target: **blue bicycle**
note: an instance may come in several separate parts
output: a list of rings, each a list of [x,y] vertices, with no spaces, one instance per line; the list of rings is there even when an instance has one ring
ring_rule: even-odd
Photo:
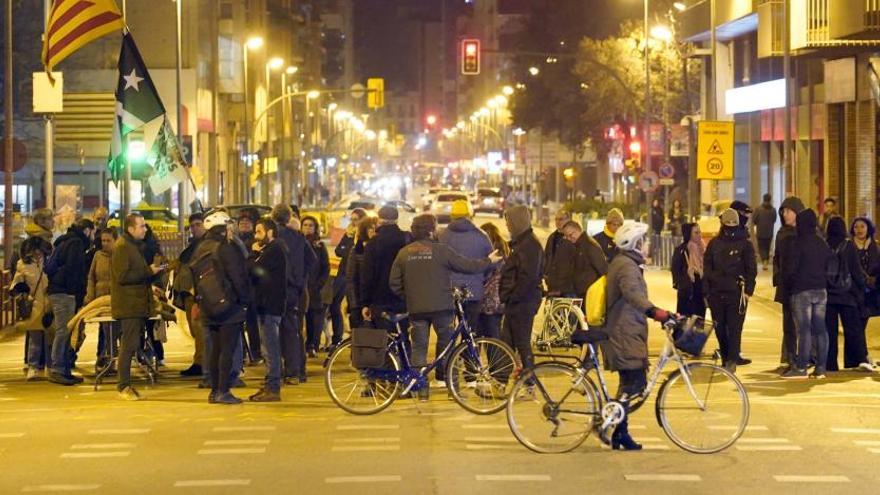
[[[402,331],[400,323],[408,318],[406,314],[383,314],[382,317],[393,325],[394,330],[388,333],[386,341],[378,348],[377,365],[369,367],[356,367],[352,361],[354,349],[352,339],[347,339],[339,344],[326,361],[325,386],[332,400],[342,409],[352,414],[365,415],[378,413],[388,407],[398,398],[429,386],[428,374],[445,361],[446,369],[446,384],[450,397],[464,409],[477,414],[493,414],[505,409],[510,389],[514,384],[520,368],[519,362],[513,350],[505,343],[497,339],[474,336],[464,315],[463,304],[470,296],[465,288],[452,290],[455,306],[456,328],[449,342],[433,362],[421,369],[412,367],[408,348],[407,333]]]

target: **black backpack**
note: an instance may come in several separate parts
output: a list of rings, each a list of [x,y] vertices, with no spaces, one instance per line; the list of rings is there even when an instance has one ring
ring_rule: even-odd
[[[846,258],[846,251],[849,241],[845,240],[832,251],[832,255],[829,259],[826,272],[827,276],[828,289],[838,292],[844,292],[849,291],[852,286],[852,276]]]
[[[200,312],[212,320],[222,320],[232,315],[238,308],[224,270],[217,259],[217,254],[222,244],[216,243],[205,253],[190,264],[195,290],[195,299],[199,306]]]

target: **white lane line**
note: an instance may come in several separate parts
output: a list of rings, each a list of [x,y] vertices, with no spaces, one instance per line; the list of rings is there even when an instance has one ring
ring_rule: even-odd
[[[747,329],[743,329],[743,333],[763,333],[765,332],[761,329],[753,328],[745,328]]]
[[[386,482],[400,482],[402,478],[400,475],[382,475],[378,476],[349,476],[331,477],[325,478],[325,483],[331,484],[346,483],[363,483]]]
[[[475,451],[480,450],[515,450],[519,451],[523,450],[518,446],[497,444],[471,444],[469,443],[465,445],[466,450],[471,450]]]
[[[246,486],[250,485],[251,481],[250,479],[220,479],[216,480],[188,480],[176,481],[173,486],[178,488],[193,487],[208,487],[231,486]]]
[[[145,434],[150,432],[150,429],[94,429],[87,432],[91,435],[117,435],[140,434]]]
[[[98,458],[113,458],[128,457],[131,452],[129,451],[114,451],[110,452],[87,452],[65,453],[61,454],[59,458],[66,459],[75,459]]]
[[[0,439],[17,438],[21,438],[25,436],[25,433],[21,432],[17,432],[13,433],[0,433]]]
[[[837,433],[863,434],[880,434],[880,429],[858,428],[831,428],[831,431]]]
[[[643,450],[671,450],[671,447],[667,445],[657,444],[646,444],[648,445],[643,445]]]
[[[470,429],[509,429],[509,425],[493,424],[464,424],[461,428]]]
[[[712,425],[707,428],[711,430],[722,431],[735,431],[740,427],[736,426]],[[745,428],[746,431],[768,431],[768,427],[761,425],[750,425]]]
[[[263,454],[266,452],[266,448],[230,448],[228,449],[201,449],[196,453],[199,455],[224,455],[247,454]]]
[[[241,445],[268,445],[271,441],[267,439],[257,439],[249,440],[209,440],[204,442],[203,446],[218,446]]]
[[[273,426],[228,426],[226,427],[214,427],[211,431],[218,432],[234,432],[257,431],[275,431],[277,427]]]
[[[508,437],[488,437],[481,436],[477,437],[466,437],[463,439],[467,442],[488,442],[511,443],[517,443],[516,438]]]
[[[382,451],[400,451],[400,445],[351,445],[349,446],[335,446],[330,450],[333,452],[359,452]]]
[[[635,425],[630,425],[627,427],[631,430],[646,430],[648,426],[644,425],[637,424]]]
[[[880,454],[880,448],[869,448],[868,451],[875,454]]]
[[[127,449],[134,448],[136,444],[130,443],[98,443],[94,444],[75,444],[71,445],[70,449],[73,450],[114,449]]]
[[[774,475],[774,479],[779,482],[815,483],[833,483],[850,482],[851,480],[847,476],[833,475]]]
[[[880,446],[880,440],[856,440],[858,441],[854,441],[854,444],[858,446]]]
[[[508,475],[488,474],[486,475],[476,475],[475,477],[476,481],[491,481],[514,482],[547,482],[551,481],[551,476],[547,475],[530,475],[518,474]]]
[[[334,443],[396,443],[400,442],[400,437],[372,437],[370,438],[344,438],[334,439]]]
[[[803,450],[802,447],[795,445],[746,445],[742,446],[737,444],[736,449],[740,451],[799,451]]]
[[[766,444],[784,444],[791,443],[789,439],[783,438],[741,438],[737,440],[737,443]]]
[[[2,397],[1,399],[0,397],[0,401],[16,401],[20,400],[19,398],[15,397]]]
[[[22,488],[22,492],[63,492],[96,490],[102,486],[99,484],[47,484],[45,485],[38,485],[26,486]]]
[[[703,480],[699,475],[687,474],[629,474],[624,476],[625,480],[630,481],[653,481],[676,482],[698,482]]]
[[[395,430],[400,429],[400,425],[338,425],[336,429],[339,431],[346,431],[369,430]]]

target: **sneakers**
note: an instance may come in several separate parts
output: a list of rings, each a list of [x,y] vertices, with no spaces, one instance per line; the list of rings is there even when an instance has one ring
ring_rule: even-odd
[[[815,371],[809,374],[809,379],[816,379],[818,380],[827,378],[825,372],[819,371]]]
[[[39,370],[35,368],[28,368],[27,372],[26,373],[26,381],[35,381],[39,380],[40,376],[40,370]]]
[[[875,370],[874,366],[870,363],[868,362],[864,362],[859,364],[857,368],[859,371],[870,372],[876,371]]]
[[[214,403],[219,404],[230,405],[234,405],[241,404],[243,401],[233,395],[229,392],[220,394],[220,393],[215,395],[214,399]]]
[[[283,380],[284,385],[289,385],[294,386],[298,385],[302,382],[301,381],[299,377],[287,377]]]
[[[255,394],[250,396],[249,400],[253,402],[280,402],[281,400],[280,393],[278,392],[270,391],[262,388]]]
[[[806,369],[800,369],[792,367],[787,371],[781,375],[781,378],[786,379],[806,379],[808,376]]]
[[[446,388],[447,386],[446,382],[447,381],[443,380],[436,379],[430,383],[430,387],[433,388]]]
[[[180,375],[186,377],[195,377],[202,376],[203,372],[202,370],[202,366],[197,364],[192,364],[190,367],[184,370],[180,371]]]
[[[126,386],[126,387],[118,392],[118,395],[120,399],[132,401],[137,401],[141,400],[141,396],[135,389],[130,386]]]
[[[72,375],[66,375],[55,372],[50,372],[48,379],[50,382],[66,386],[70,386],[75,385],[82,382],[82,380],[77,381],[76,377]]]
[[[503,388],[497,385],[486,382],[480,382],[475,389],[475,394],[483,399],[492,400],[502,400],[506,399],[506,395],[504,392]]]

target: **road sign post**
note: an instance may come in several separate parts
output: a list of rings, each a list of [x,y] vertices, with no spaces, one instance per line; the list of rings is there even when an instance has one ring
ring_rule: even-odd
[[[723,121],[699,121],[698,125],[697,154],[697,178],[713,180],[732,180],[734,176],[734,123]]]

